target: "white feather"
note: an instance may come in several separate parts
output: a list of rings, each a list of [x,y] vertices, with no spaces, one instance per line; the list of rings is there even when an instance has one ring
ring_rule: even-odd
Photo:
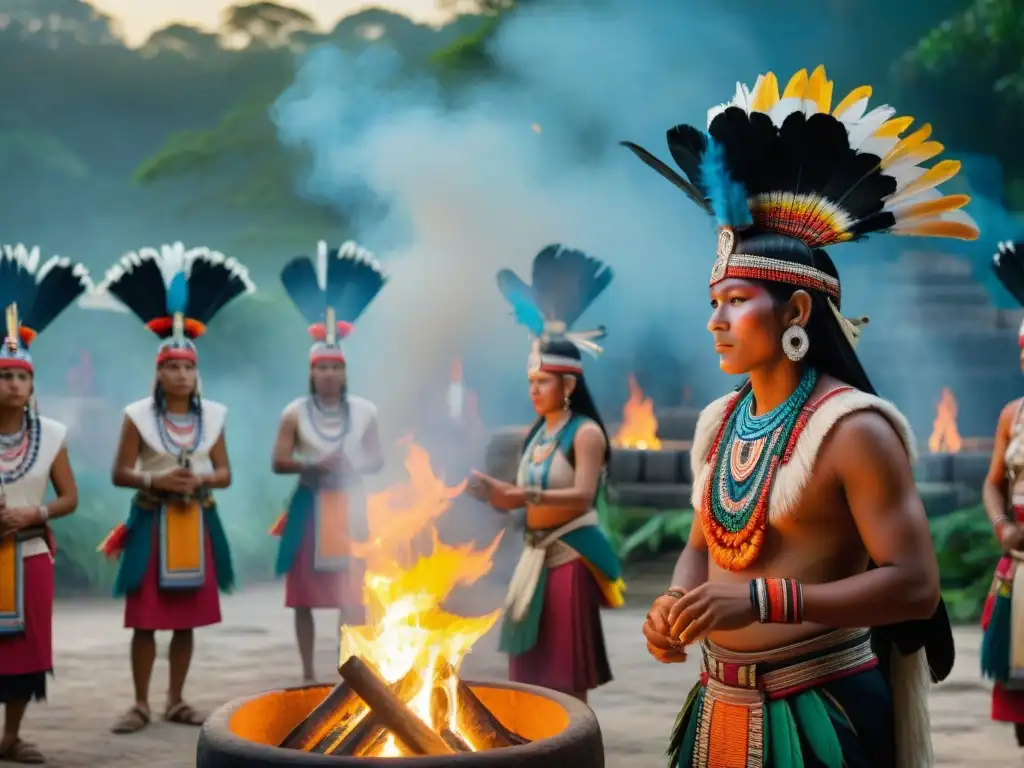
[[[781,127],[785,119],[792,113],[802,111],[803,107],[803,99],[797,98],[789,98],[785,99],[781,99],[767,113],[776,127]]]
[[[325,291],[327,283],[327,271],[328,249],[327,242],[322,240],[318,242],[317,250],[316,271],[317,284],[321,291]]]
[[[881,159],[887,155],[900,141],[900,137],[883,137],[871,136],[864,140],[858,148],[858,153],[873,154]]]
[[[840,113],[833,115],[838,119],[848,127],[848,128],[859,121],[865,114],[869,101],[867,96],[854,102],[846,108]]]
[[[895,115],[895,109],[887,105],[882,105],[872,110],[855,123],[847,126],[850,148],[859,149],[862,143],[872,136],[886,121]]]
[[[928,169],[914,165],[895,170],[891,169],[887,169],[883,174],[895,178],[897,183],[896,190],[889,199],[896,198],[899,203],[898,196],[900,192],[923,175]]]

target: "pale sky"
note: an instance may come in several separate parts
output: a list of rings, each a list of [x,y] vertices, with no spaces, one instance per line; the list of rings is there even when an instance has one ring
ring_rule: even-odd
[[[127,43],[133,47],[142,44],[152,32],[171,23],[182,22],[212,30],[216,28],[225,9],[233,5],[243,4],[245,0],[87,0],[96,9],[117,19]],[[322,29],[329,29],[341,18],[368,7],[380,7],[399,12],[418,22],[440,22],[448,15],[438,9],[438,0],[381,0],[374,2],[357,0],[279,0],[280,4],[303,10],[315,19]]]

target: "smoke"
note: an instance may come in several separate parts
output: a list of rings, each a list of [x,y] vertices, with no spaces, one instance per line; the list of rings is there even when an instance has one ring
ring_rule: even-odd
[[[484,407],[493,389],[524,401],[521,388],[507,389],[509,379],[519,384],[527,347],[525,333],[514,326],[494,282],[495,271],[507,266],[527,277],[531,258],[544,246],[556,241],[600,256],[616,270],[617,280],[581,321],[581,326],[607,324],[612,331],[606,347],[610,357],[629,355],[630,339],[656,322],[700,331],[705,299],[702,288],[715,240],[701,213],[616,144],[619,139],[639,140],[661,153],[665,128],[685,119],[702,126],[706,109],[731,94],[733,77],[725,72],[708,77],[707,57],[715,50],[736,50],[729,67],[748,78],[757,71],[749,39],[727,14],[708,10],[696,20],[682,11],[615,2],[588,8],[525,9],[502,24],[491,51],[504,74],[500,82],[478,86],[452,106],[434,80],[398,80],[402,62],[396,53],[376,46],[355,57],[330,46],[311,51],[300,63],[294,83],[279,99],[272,112],[282,143],[305,150],[312,161],[300,184],[304,195],[332,204],[354,224],[360,242],[379,254],[394,278],[363,319],[351,342],[354,376],[364,366],[372,371],[372,396],[392,423],[409,424],[421,402],[422,383],[442,376],[453,358],[471,356],[466,376],[484,386]],[[528,413],[506,406],[498,418],[523,422]],[[692,334],[681,334],[672,343],[692,348]],[[614,387],[625,392],[625,370],[618,370]],[[592,379],[602,367],[598,361],[587,366]]]
[[[587,361],[587,377],[610,422],[626,396],[627,371],[659,370],[659,359],[671,359],[684,378],[667,386],[679,392],[688,387],[699,405],[730,386],[718,369],[706,335],[706,281],[715,246],[711,224],[695,206],[616,143],[629,138],[665,158],[664,130],[683,121],[703,128],[707,109],[730,98],[738,80],[752,85],[757,73],[771,69],[782,76],[824,61],[836,83],[836,99],[868,77],[880,78],[886,63],[865,59],[862,39],[844,33],[854,22],[832,5],[811,16],[786,8],[746,7],[729,11],[698,0],[684,4],[611,0],[595,3],[527,3],[502,22],[489,50],[503,75],[454,97],[430,78],[410,80],[399,56],[377,45],[359,56],[329,47],[312,50],[299,63],[294,84],[281,95],[272,112],[283,145],[308,153],[311,163],[299,182],[304,196],[333,205],[350,222],[360,243],[376,251],[394,278],[362,320],[350,343],[353,377],[398,432],[416,421],[426,381],[443,380],[453,357],[467,359],[466,371],[491,422],[522,423],[529,417],[520,377],[527,344],[524,331],[515,327],[494,284],[494,272],[508,266],[525,276],[534,253],[555,241],[600,256],[616,270],[617,279],[580,321],[581,328],[605,323],[610,330],[603,361]],[[879,264],[909,250],[952,252],[946,242],[883,238],[841,250],[837,259],[844,281],[844,309],[883,318],[891,308],[877,277]],[[890,352],[870,351],[872,338],[883,326],[872,324],[863,341],[869,372],[901,397],[915,388],[893,379]],[[897,14],[911,44],[924,14],[916,7]],[[982,243],[968,246],[972,260],[985,259],[992,249]],[[986,203],[983,219],[1005,215],[1000,203]],[[917,333],[903,322],[902,335]]]

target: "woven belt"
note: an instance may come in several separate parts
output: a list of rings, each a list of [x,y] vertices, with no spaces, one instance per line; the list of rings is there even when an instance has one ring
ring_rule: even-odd
[[[134,504],[142,509],[155,510],[161,508],[168,500],[181,498],[180,496],[140,490],[134,495]],[[214,506],[214,500],[212,494],[206,490],[197,500],[203,509],[208,509]]]
[[[733,652],[706,641],[702,644],[703,660],[702,682],[717,697],[738,698],[743,700],[757,698],[762,693],[769,699],[783,698],[826,681],[850,675],[877,666],[878,660],[871,647],[870,630],[861,628],[836,630],[801,642],[768,651],[748,653]],[[743,696],[744,691],[750,692],[753,696]]]

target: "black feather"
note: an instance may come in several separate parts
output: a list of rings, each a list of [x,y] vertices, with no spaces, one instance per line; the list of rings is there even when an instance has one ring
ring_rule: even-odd
[[[188,301],[185,316],[206,325],[232,300],[251,290],[252,286],[248,279],[246,270],[234,260],[215,260],[202,257],[193,260],[188,278]]]
[[[299,256],[291,260],[282,270],[280,279],[290,298],[308,323],[313,324],[324,322],[327,307],[333,308],[337,321],[354,323],[381,291],[388,278],[379,265],[364,254],[342,248],[330,250],[327,255],[326,284],[323,289],[319,284],[315,260],[307,256]]]
[[[203,251],[186,256],[187,294],[184,314],[187,319],[196,321],[205,327],[232,300],[243,294],[254,290],[245,268],[232,258],[225,259],[221,253]],[[106,282],[102,287],[145,323],[171,315],[168,305],[168,286],[161,268],[162,256],[160,252],[154,252],[157,256],[133,254],[123,257],[119,263],[108,275]],[[157,334],[163,338],[169,337],[171,330]]]
[[[631,142],[621,141],[621,145],[629,149],[646,164],[687,194],[691,199],[707,212],[711,213],[710,207],[701,191],[690,182],[685,179],[670,167],[643,148]]]
[[[1006,289],[1020,304],[1024,307],[1024,243],[1001,243],[998,251],[993,257],[992,263],[995,274]]]
[[[168,315],[167,306],[166,286],[158,262],[152,259],[134,260],[126,256],[116,268],[118,272],[109,279],[106,290],[145,323]]]
[[[611,268],[598,259],[591,257],[580,251],[555,244],[545,247],[534,259],[532,275],[532,289],[539,307],[547,320],[564,322],[569,329],[612,281],[614,274]]]
[[[709,127],[709,134],[722,148],[734,180],[744,186],[752,198],[771,195],[776,202],[767,211],[754,203],[755,223],[759,229],[777,232],[803,240],[812,248],[819,245],[814,214],[824,215],[827,209],[840,208],[851,223],[848,231],[853,239],[890,228],[895,222],[893,215],[883,211],[885,201],[896,189],[896,180],[883,174],[878,156],[857,152],[849,146],[849,137],[845,126],[830,114],[816,113],[808,117],[802,112],[791,113],[778,128],[765,113],[748,113],[733,105],[717,115]],[[802,214],[796,216],[781,202],[786,194],[802,197]],[[809,200],[815,201],[810,208],[806,207]]]
[[[0,257],[0,309],[16,303],[21,325],[40,335],[68,306],[89,289],[91,282],[86,268],[65,258],[53,257],[33,271],[25,258],[18,253],[18,249],[5,246]]]

